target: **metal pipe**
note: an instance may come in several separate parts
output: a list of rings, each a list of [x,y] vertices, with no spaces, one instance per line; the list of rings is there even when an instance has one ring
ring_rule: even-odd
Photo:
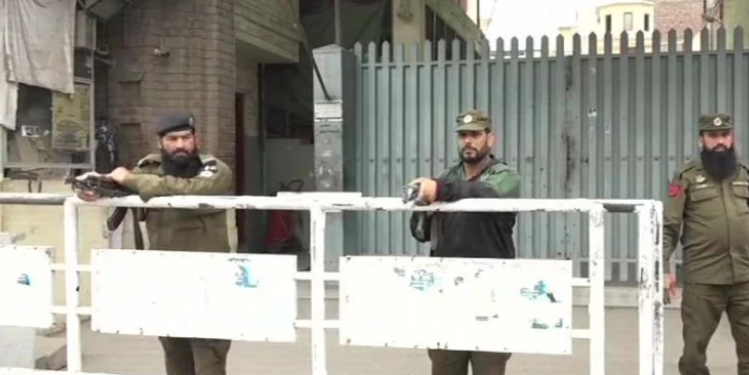
[[[655,288],[653,297],[655,305],[654,307],[655,315],[653,332],[654,336],[653,344],[654,366],[654,375],[664,375],[664,342],[665,332],[664,319],[665,307],[663,301],[664,286],[663,281],[664,266],[663,261],[663,248],[662,227],[664,204],[660,201],[656,201],[651,203],[655,209],[651,224],[655,231],[655,244],[653,254],[653,261],[656,263],[654,279]],[[648,250],[645,249],[639,249],[640,252]]]
[[[653,282],[653,278],[655,271],[652,262],[652,245],[654,242],[652,229],[648,228],[651,217],[649,214],[651,209],[637,209],[638,237],[638,320],[639,332],[638,330],[639,350],[639,374],[653,374],[653,338],[652,329],[654,316],[653,303],[651,295],[654,287]]]
[[[312,375],[327,375],[326,333],[323,325],[325,321],[325,289],[323,276],[325,272],[325,243],[326,215],[324,211],[320,209],[315,209],[310,212],[311,220],[311,274],[312,278],[311,283],[311,320]]]
[[[466,199],[451,203],[437,203],[427,206],[415,207],[403,204],[400,198],[351,197],[348,193],[337,197],[315,197],[286,195],[282,197],[256,196],[181,196],[159,197],[146,202],[135,196],[121,198],[101,199],[94,202],[84,202],[73,195],[37,193],[0,193],[0,204],[37,205],[63,205],[69,197],[74,205],[115,207],[113,206],[148,208],[179,208],[196,209],[208,207],[226,209],[247,209],[270,210],[277,209],[308,210],[318,207],[324,210],[367,211],[435,211],[452,212],[459,211],[482,212],[513,212],[536,211],[563,212],[588,212],[593,204],[608,204],[626,208],[628,212],[632,212],[638,207],[654,203],[654,200],[615,200],[563,199]]]
[[[334,0],[334,16],[335,38],[335,45],[340,47],[344,47],[342,40],[342,30],[341,7],[341,0]]]
[[[67,370],[73,372],[78,372],[82,371],[82,356],[80,319],[77,310],[80,303],[79,299],[78,248],[78,209],[73,200],[78,198],[70,198],[64,202],[64,249],[66,269],[65,274],[66,319],[67,357]]]
[[[430,211],[453,212],[463,211],[470,212],[526,212],[535,211],[558,212],[587,212],[600,202],[583,199],[467,199],[450,203],[437,203],[426,206],[416,206],[404,204],[401,198],[332,198],[302,197],[295,199],[289,197],[249,196],[176,196],[155,198],[144,203],[137,195],[123,198],[102,199],[92,202],[86,202],[76,198],[70,198],[76,205],[93,206],[114,206],[148,208],[166,208],[199,209],[211,208],[220,209],[303,210],[321,209],[325,211]]]
[[[37,193],[0,193],[0,204],[13,205],[63,205],[66,199],[72,197],[74,194],[59,194]]]
[[[605,375],[605,369],[605,248],[604,220],[605,210],[600,204],[589,210],[589,250],[590,264],[589,271],[590,287],[588,311],[589,315],[589,323],[590,345],[589,349],[590,365],[589,375]]]

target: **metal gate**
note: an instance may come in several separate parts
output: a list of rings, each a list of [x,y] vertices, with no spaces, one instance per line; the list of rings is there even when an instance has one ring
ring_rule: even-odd
[[[723,111],[732,114],[739,127],[739,151],[749,149],[749,132],[740,128],[749,118],[749,53],[744,50],[743,31],[736,28],[732,46],[727,47],[725,30],[717,31],[715,44],[706,30],[696,39],[689,30],[681,36],[638,33],[633,41],[623,34],[615,44],[610,37],[543,38],[540,42],[528,39],[524,50],[518,49],[518,40],[497,41],[493,58],[486,42],[477,49],[473,44],[444,43],[403,46],[378,45],[357,46],[355,51],[360,63],[357,75],[357,134],[356,155],[346,155],[356,159],[356,188],[366,196],[398,196],[404,183],[418,176],[436,174],[457,161],[457,147],[453,129],[455,117],[462,111],[473,107],[491,112],[498,137],[496,156],[519,170],[523,179],[522,198],[661,199],[674,169],[697,152],[696,121],[700,113]],[[581,215],[572,213],[521,213],[515,234],[521,258],[573,259],[577,276],[587,274],[587,223]],[[401,213],[367,213],[359,219],[358,254],[426,254],[408,234],[407,216]],[[606,233],[607,280],[635,282],[637,223],[630,217],[607,215],[607,224],[616,229]]]

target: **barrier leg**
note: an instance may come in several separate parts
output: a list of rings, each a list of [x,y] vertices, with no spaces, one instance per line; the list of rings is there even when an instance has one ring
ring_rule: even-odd
[[[663,312],[661,275],[663,271],[660,262],[661,257],[660,222],[659,216],[662,211],[658,205],[654,204],[642,205],[637,211],[638,221],[638,274],[639,288],[638,292],[639,306],[639,375],[663,375]]]
[[[605,249],[604,218],[605,210],[600,204],[593,207],[589,213],[589,277],[590,281],[589,316],[590,344],[590,375],[605,375],[605,370],[605,300]]]
[[[66,324],[67,356],[67,371],[72,372],[82,372],[82,366],[81,332],[80,319],[77,313],[77,308],[79,305],[79,281],[78,266],[79,262],[78,251],[78,207],[68,198],[64,204],[64,238],[65,272]]]
[[[662,252],[662,232],[663,202],[656,202],[652,204],[655,206],[655,216],[652,222],[655,233],[655,243],[653,255],[656,266],[654,278],[655,282],[654,299],[655,306],[654,309],[655,313],[654,326],[653,353],[654,357],[654,375],[664,375],[664,339],[665,335],[664,316],[663,289],[663,281],[662,279],[664,268],[662,261],[663,257]]]
[[[311,247],[310,251],[311,261],[311,339],[312,361],[312,375],[327,375],[326,350],[326,333],[324,328],[325,314],[325,287],[324,283],[325,263],[325,248],[326,214],[322,209],[314,208],[310,210],[311,224]]]

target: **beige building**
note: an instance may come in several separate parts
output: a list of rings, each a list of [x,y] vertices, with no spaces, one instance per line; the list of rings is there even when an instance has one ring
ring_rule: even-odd
[[[654,5],[652,1],[640,0],[622,0],[613,1],[594,7],[581,9],[576,13],[576,24],[560,28],[559,32],[565,39],[565,54],[571,54],[573,50],[572,40],[574,34],[579,34],[581,38],[581,49],[583,54],[588,54],[590,50],[589,37],[592,32],[597,38],[596,52],[600,54],[604,52],[604,36],[610,33],[612,41],[612,53],[621,53],[621,34],[626,33],[628,41],[627,48],[635,48],[637,32],[643,31],[645,37],[644,44],[646,52],[651,51],[654,13]]]
[[[726,28],[728,36],[727,40],[729,47],[733,47],[733,32],[736,27],[743,27],[743,44],[745,49],[749,44],[749,1],[745,0],[722,0],[723,9],[719,9],[718,15],[722,15],[722,25]]]
[[[392,0],[394,16],[393,21],[393,42],[407,44],[429,40],[434,42],[433,52],[436,57],[436,42],[443,39],[448,43],[455,39],[465,41],[475,41],[483,39],[483,34],[475,21],[475,12],[469,12],[471,4],[480,0]]]

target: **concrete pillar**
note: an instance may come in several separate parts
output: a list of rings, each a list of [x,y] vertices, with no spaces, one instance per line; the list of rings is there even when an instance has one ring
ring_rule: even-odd
[[[315,173],[317,192],[338,192],[351,191],[354,182],[355,160],[353,152],[356,142],[356,91],[355,78],[356,60],[353,54],[337,46],[331,45],[316,49],[313,54],[322,78],[322,84],[315,74],[314,83],[315,122],[314,126],[315,144]],[[333,272],[338,271],[338,258],[344,254],[344,249],[348,249],[347,253],[355,250],[358,214],[353,212],[328,214],[326,238],[326,271]]]

